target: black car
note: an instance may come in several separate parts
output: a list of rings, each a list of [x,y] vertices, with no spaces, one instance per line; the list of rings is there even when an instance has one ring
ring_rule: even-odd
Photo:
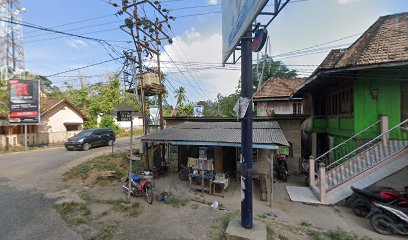
[[[89,150],[91,147],[100,146],[106,146],[111,145],[115,142],[116,138],[115,133],[112,129],[108,128],[104,128],[106,129],[91,129],[82,131],[78,134],[73,137],[69,138],[67,142],[65,142],[65,148],[68,150],[81,149],[85,151]]]

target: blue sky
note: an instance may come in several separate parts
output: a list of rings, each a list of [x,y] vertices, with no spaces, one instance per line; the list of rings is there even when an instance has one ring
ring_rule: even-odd
[[[316,65],[320,63],[331,48],[346,47],[381,16],[408,11],[407,0],[305,0],[289,4],[268,28],[271,41],[270,46],[270,54],[277,55],[350,36],[352,37],[321,46],[303,56],[287,55],[279,59],[289,65]],[[168,71],[168,80],[174,88],[184,86],[187,90],[189,100],[194,101],[215,97],[217,93],[228,94],[233,92],[240,76],[239,65],[227,68],[231,70],[208,67],[199,71],[188,66],[187,59],[191,62],[221,63],[221,13],[203,15],[199,14],[221,11],[220,0],[163,0],[165,8],[173,9],[172,15],[178,17],[172,26],[176,41],[173,45],[165,47],[167,54],[162,56],[164,71]],[[122,52],[120,46],[127,47],[128,36],[119,29],[121,20],[114,15],[116,9],[102,0],[47,0],[35,1],[21,0],[22,5],[27,9],[22,18],[24,22],[35,24],[90,37],[106,39],[116,46],[116,50]],[[38,74],[47,75],[111,59],[106,49],[97,42],[38,31],[24,28],[24,44],[27,69]],[[121,62],[117,61],[78,71],[64,74],[61,76],[76,76],[81,75],[90,76],[107,73],[120,69]],[[79,86],[78,77],[53,77],[52,79],[57,85],[67,81]],[[307,76],[316,66],[292,66],[303,76]],[[170,58],[177,62],[185,62],[176,67],[170,63]],[[90,77],[89,82],[101,81],[100,77]],[[74,24],[69,23],[90,19],[95,19]],[[109,48],[110,55],[116,56]],[[168,84],[169,92],[173,91]],[[180,69],[183,73],[176,73]]]

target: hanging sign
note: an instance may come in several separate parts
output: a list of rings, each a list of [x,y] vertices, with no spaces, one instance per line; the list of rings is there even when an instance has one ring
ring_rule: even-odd
[[[132,121],[132,112],[130,111],[118,111],[117,114],[117,121],[119,122],[128,121]]]
[[[253,47],[252,51],[255,52],[259,52],[264,47],[267,37],[268,33],[266,28],[261,28],[263,29],[259,29],[255,34],[255,36],[253,42]]]
[[[34,80],[9,80],[9,101],[10,105],[9,122],[11,124],[23,125],[32,124],[40,124],[40,81]]]

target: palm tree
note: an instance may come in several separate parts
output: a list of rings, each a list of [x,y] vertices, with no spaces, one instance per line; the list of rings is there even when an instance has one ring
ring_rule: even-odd
[[[180,89],[175,90],[174,94],[175,93],[176,94],[175,97],[176,101],[177,99],[177,105],[178,107],[182,107],[183,106],[185,101],[186,101],[186,94],[185,96],[186,92],[185,89],[182,87],[178,88]]]

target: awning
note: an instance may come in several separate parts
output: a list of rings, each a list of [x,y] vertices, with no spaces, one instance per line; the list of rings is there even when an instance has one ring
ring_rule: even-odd
[[[168,128],[157,132],[153,134],[141,137],[141,140],[147,142],[161,142],[170,143],[176,145],[189,145],[212,146],[222,146],[241,147],[241,123],[237,122],[208,122],[204,123],[190,122],[185,122],[173,128]],[[253,122],[253,148],[266,149],[277,149],[281,146],[290,146],[284,135],[279,125],[276,121],[271,121],[267,122]]]

